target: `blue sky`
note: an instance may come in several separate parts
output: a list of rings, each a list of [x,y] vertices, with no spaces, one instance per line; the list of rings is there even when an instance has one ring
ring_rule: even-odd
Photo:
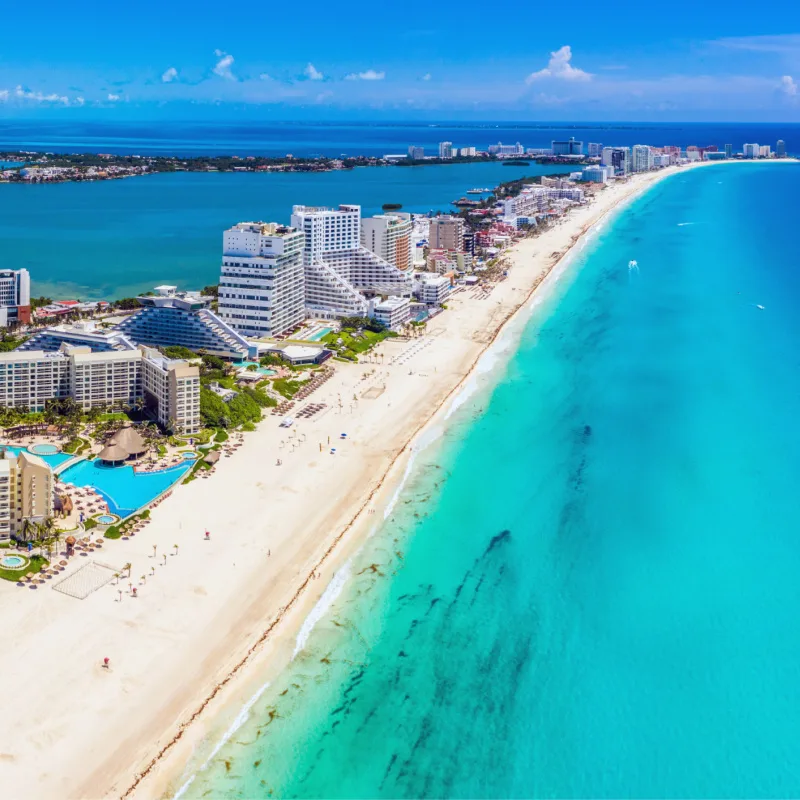
[[[800,5],[780,4],[768,8],[779,13],[750,13],[735,4],[696,4],[681,10],[624,1],[606,7],[577,0],[570,5],[547,3],[528,8],[469,1],[443,6],[380,4],[359,0],[339,5],[312,0],[305,4],[279,6],[250,0],[206,9],[194,2],[115,4],[93,0],[68,7],[47,0],[38,4],[31,24],[6,26],[0,45],[0,118],[171,119],[221,118],[235,114],[254,119],[419,119],[800,121],[800,31]]]

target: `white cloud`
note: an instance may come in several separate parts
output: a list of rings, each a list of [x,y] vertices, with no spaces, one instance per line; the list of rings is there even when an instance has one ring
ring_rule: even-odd
[[[165,83],[169,83],[175,80],[178,76],[178,72],[176,68],[170,66],[162,75],[161,80]]]
[[[8,100],[9,96],[9,91],[6,89],[2,90],[0,90],[0,102],[5,102]]]
[[[384,80],[386,74],[383,70],[379,72],[372,69],[371,69],[358,73],[352,73],[345,76],[345,80]]]
[[[789,75],[785,75],[781,77],[780,89],[784,94],[790,97],[796,97],[798,94],[798,83]]]
[[[571,65],[572,54],[570,45],[566,45],[551,54],[547,67],[532,73],[526,79],[526,83],[532,83],[540,79],[552,78],[570,81],[591,81],[592,75]]]
[[[271,81],[274,79],[267,73],[261,73],[258,78],[262,81]]]
[[[426,81],[430,81],[432,77],[431,73],[426,73],[426,74],[422,76],[421,80]]]
[[[225,52],[219,49],[215,49],[214,51],[214,55],[218,57],[224,56],[225,54]]]
[[[780,34],[774,35],[735,37],[723,38],[711,41],[710,44],[731,49],[765,53],[775,53],[782,54],[800,52],[800,34]]]
[[[37,91],[36,92],[24,89],[22,86],[18,85],[15,91],[16,96],[22,99],[36,102],[47,103],[57,103],[69,105],[69,97],[53,93],[47,94]]]
[[[234,62],[234,57],[231,55],[219,50],[215,50],[215,55],[219,57],[219,60],[216,64],[213,69],[214,74],[227,80],[236,80],[231,68]]]
[[[85,100],[82,96],[77,96],[79,97],[76,97],[74,103],[78,106],[82,106],[85,104]]]
[[[307,66],[304,70],[304,75],[310,80],[323,80],[324,78],[323,73],[316,69],[313,64],[309,62]]]
[[[319,93],[316,97],[314,101],[318,104],[322,104],[334,96],[334,92],[329,91]]]
[[[119,101],[121,96],[117,94],[109,93],[107,96],[108,101],[113,102]]]

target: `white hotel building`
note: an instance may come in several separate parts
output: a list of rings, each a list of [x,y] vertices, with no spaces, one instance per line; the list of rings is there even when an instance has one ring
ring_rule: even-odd
[[[500,201],[503,221],[516,224],[519,218],[530,218],[549,209],[555,200],[568,203],[580,203],[584,201],[584,190],[579,188],[562,188],[544,187],[536,185],[526,185],[517,196]]]
[[[219,288],[218,316],[226,323],[241,334],[257,337],[274,337],[292,329],[305,319],[305,286],[303,256],[305,237],[301,231],[274,223],[242,222],[223,233],[223,257]]]
[[[330,319],[354,315],[361,316],[367,313],[367,296],[384,295],[408,296],[411,290],[410,277],[405,272],[369,250],[361,244],[361,210],[359,205],[340,205],[337,209],[295,205],[292,214],[292,226],[303,233],[304,239],[303,261],[305,268],[305,303],[307,316]]]
[[[397,214],[376,215],[370,218],[366,218],[361,221],[361,244],[375,254],[399,269],[404,271],[410,269],[413,265],[413,225],[410,214]]]

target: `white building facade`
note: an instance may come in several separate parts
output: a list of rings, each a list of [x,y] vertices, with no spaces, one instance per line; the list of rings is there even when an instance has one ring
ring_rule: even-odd
[[[399,214],[384,214],[362,219],[360,239],[362,245],[378,256],[404,272],[413,266],[413,223],[409,214]]]
[[[300,231],[273,223],[243,222],[225,231],[223,235],[223,256],[220,278],[218,316],[241,335],[274,337],[290,330],[305,320],[305,275],[303,261],[304,234]]]

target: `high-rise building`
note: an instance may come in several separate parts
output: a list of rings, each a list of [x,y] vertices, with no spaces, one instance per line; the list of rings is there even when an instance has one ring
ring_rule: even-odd
[[[758,158],[760,153],[760,146],[756,143],[745,143],[743,146],[743,154],[745,158],[751,159]]]
[[[424,147],[411,145],[408,149],[408,158],[412,160],[424,160]]]
[[[451,159],[453,156],[453,147],[452,142],[439,142],[439,159]]]
[[[0,541],[8,541],[13,535],[24,538],[25,520],[40,522],[53,515],[53,473],[49,465],[40,458],[23,450],[17,455],[4,450],[0,454]]]
[[[458,217],[446,216],[440,216],[431,220],[429,234],[429,249],[439,249],[457,252],[463,252],[464,220]]]
[[[554,156],[563,155],[582,155],[583,143],[572,137],[567,141],[552,141],[552,152]]]
[[[601,162],[602,165],[611,168],[612,175],[626,175],[629,171],[629,167],[627,153],[627,148],[615,147],[607,147],[602,149]]]
[[[337,209],[295,205],[292,214],[292,225],[304,234],[303,262],[305,269],[305,301],[307,315],[328,319],[334,319],[342,316],[363,315],[367,312],[366,296],[383,295],[406,296],[410,291],[410,278],[405,272],[374,253],[361,244],[361,210],[359,205],[340,205]]]
[[[257,337],[274,337],[290,330],[305,320],[305,280],[303,260],[304,234],[296,229],[272,223],[254,222],[242,222],[225,231],[223,235],[223,254],[219,288],[218,316],[239,334]]]
[[[413,245],[412,240],[413,224],[410,214],[402,213],[378,215],[361,220],[361,244],[375,254],[399,269],[405,271],[413,266]]]
[[[6,327],[13,322],[17,322],[25,324],[30,323],[31,318],[30,301],[30,278],[28,270],[24,269],[17,270],[3,269],[0,273],[0,327]]]
[[[779,139],[776,144],[775,154],[777,158],[785,158],[786,154],[785,141],[781,139]]]
[[[653,165],[653,155],[651,149],[648,145],[634,145],[632,149],[633,172],[643,172],[652,169]]]
[[[593,143],[589,142],[588,145],[588,155],[591,157],[599,157],[602,155],[603,145],[600,143]]]
[[[727,158],[731,158],[733,154],[733,148],[732,144],[725,144],[724,147],[724,151]]]
[[[475,146],[470,146],[468,147],[463,147],[459,149],[458,154],[461,157],[475,157],[477,152]]]
[[[771,149],[770,145],[760,145],[758,154],[760,158],[771,158]]]
[[[490,155],[511,156],[524,154],[525,151],[523,146],[518,142],[513,145],[504,145],[501,141],[497,144],[488,146],[488,152]]]

